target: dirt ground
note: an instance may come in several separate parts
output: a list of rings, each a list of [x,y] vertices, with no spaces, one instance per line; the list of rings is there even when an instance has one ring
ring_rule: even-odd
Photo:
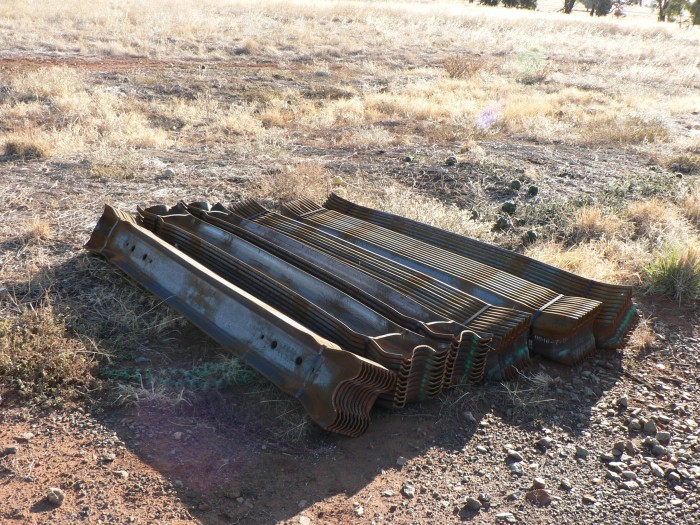
[[[0,522],[9,524],[74,523],[328,524],[583,523],[697,523],[700,500],[700,311],[697,302],[678,302],[639,295],[635,299],[654,333],[654,343],[646,347],[599,354],[574,369],[536,360],[533,368],[516,381],[455,389],[432,401],[397,411],[375,409],[368,433],[356,440],[335,436],[311,426],[295,405],[259,382],[185,394],[176,400],[171,392],[121,403],[108,377],[88,397],[59,406],[39,401],[29,403],[9,389],[0,397]],[[177,321],[103,261],[82,250],[105,202],[133,212],[138,204],[174,203],[179,199],[229,202],[247,194],[259,174],[274,172],[285,160],[257,152],[209,150],[206,145],[141,152],[152,161],[125,178],[101,176],[82,158],[24,160],[1,157],[0,250],[3,265],[19,267],[0,302],[38,305],[46,296],[73,324],[100,324],[99,343],[121,355],[114,369],[194,366],[217,358],[223,351],[185,322]],[[295,158],[317,162],[361,187],[390,181],[462,208],[485,206],[509,197],[502,182],[537,169],[542,203],[567,199],[574,203],[610,190],[623,174],[633,174],[641,191],[673,187],[680,179],[645,153],[629,147],[593,148],[554,143],[540,144],[515,138],[481,140],[478,144],[491,164],[466,161],[447,167],[443,160],[461,148],[447,141],[436,146],[342,147],[324,142],[323,137],[305,136],[294,151]],[[0,71],[15,72],[56,63],[85,70],[96,84],[118,85],[124,75],[133,79],[145,74],[167,79],[198,64],[151,60],[25,58],[0,60]],[[293,71],[242,59],[216,65],[218,73],[232,83],[244,77],[250,86],[274,90],[279,84],[304,82],[311,73],[300,66]],[[120,338],[130,325],[111,318],[108,330],[102,317],[117,317],[133,304],[145,324],[160,316],[170,324],[164,333],[138,332],[125,344]],[[37,213],[51,224],[53,239],[25,242],[17,233]],[[62,489],[65,498],[59,507],[45,500],[51,487]],[[194,82],[170,84],[181,96],[198,89]],[[656,433],[636,428],[634,421],[655,421]],[[557,216],[541,218],[544,230],[557,228]],[[501,245],[516,247],[519,235],[499,237]],[[669,432],[669,440],[650,441],[659,432]],[[173,167],[176,177],[161,176],[166,166]],[[545,503],[531,487],[548,491]],[[201,82],[212,80],[206,69]],[[147,97],[148,83],[139,87]]]

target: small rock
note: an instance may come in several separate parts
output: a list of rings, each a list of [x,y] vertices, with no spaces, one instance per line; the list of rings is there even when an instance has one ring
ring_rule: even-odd
[[[532,488],[535,489],[544,489],[546,486],[546,481],[542,478],[538,478],[533,479]]]
[[[652,449],[652,453],[657,456],[663,456],[668,454],[668,450],[663,446],[659,444],[655,444]]]
[[[457,157],[455,156],[450,156],[446,159],[445,163],[450,166],[456,165],[458,161]]]
[[[173,432],[172,438],[176,440],[180,440],[182,437],[183,433],[179,431],[174,433]]]
[[[129,475],[129,472],[125,470],[114,471],[115,476],[121,479],[125,479],[124,480],[128,479]]]
[[[364,510],[362,506],[359,506],[354,509],[355,514],[359,517],[363,516],[364,514]]]
[[[552,502],[552,497],[549,492],[543,489],[537,489],[529,491],[525,494],[525,498],[530,502],[534,504],[541,505],[548,505]]]
[[[546,450],[550,447],[554,440],[550,437],[546,436],[538,440],[536,444],[541,448]]]
[[[401,490],[402,494],[409,499],[414,497],[415,495],[415,488],[412,484],[408,483],[404,484]]]
[[[181,488],[185,485],[184,484],[181,480],[178,479],[173,481],[173,485],[174,485],[179,488]]]
[[[174,178],[176,174],[173,168],[168,168],[166,169],[165,169],[162,176],[164,177],[162,178],[170,179]]]
[[[392,490],[385,490],[381,492],[381,496],[386,497],[393,497],[395,494],[396,493]]]
[[[579,458],[586,459],[588,456],[588,450],[583,447],[577,444],[576,449],[575,456]]]
[[[471,411],[465,411],[463,414],[466,420],[471,423],[474,424],[475,424],[478,422]]]
[[[478,495],[478,499],[482,504],[484,507],[489,506],[491,502],[491,495],[488,493],[481,493]]]
[[[103,462],[112,462],[116,459],[116,455],[114,453],[110,453],[103,456],[102,459]]]
[[[629,470],[625,470],[621,472],[621,476],[629,480],[636,480],[637,476],[635,472]]]
[[[476,447],[476,450],[482,453],[487,453],[488,451],[488,450],[485,446],[481,445],[480,445]]]
[[[514,501],[519,500],[522,496],[522,492],[518,490],[515,491],[507,495],[506,498],[509,501]]]
[[[656,434],[656,439],[661,443],[668,444],[670,441],[670,433],[666,431],[661,431]]]
[[[509,470],[515,474],[521,477],[524,473],[524,469],[521,462],[517,462],[508,465]]]
[[[635,418],[631,419],[629,424],[628,427],[631,431],[638,431],[642,429],[642,427],[641,423],[638,419]]]
[[[20,443],[27,443],[34,438],[34,434],[30,432],[26,432],[19,434],[14,437],[15,441],[16,441]]]
[[[16,454],[18,450],[18,447],[14,445],[6,445],[3,450],[2,455],[5,456],[13,454]]]
[[[614,454],[610,453],[602,453],[599,457],[600,461],[608,463],[614,461],[616,459]]]
[[[608,479],[616,482],[621,480],[621,475],[613,471],[610,470],[606,472],[606,478]]]
[[[563,478],[560,483],[560,488],[563,490],[568,491],[572,490],[573,486],[571,481],[567,478]]]
[[[654,476],[662,478],[664,477],[664,471],[659,465],[652,461],[649,461],[649,466]]]
[[[300,516],[299,519],[299,524],[302,525],[309,525],[311,524],[311,520],[309,517],[305,516]]]
[[[676,471],[672,470],[665,476],[669,479],[668,480],[675,483],[679,483],[681,480],[681,476]]]
[[[655,421],[652,419],[648,419],[645,423],[643,428],[644,432],[648,434],[655,435],[657,432],[657,427]]]
[[[632,456],[636,455],[638,451],[636,446],[632,440],[627,440],[625,444],[625,452],[631,456]]]
[[[507,450],[508,457],[507,455],[508,460],[519,462],[523,461],[523,457],[522,456],[519,452],[512,449]]]
[[[618,487],[621,489],[630,490],[634,490],[639,488],[639,484],[635,481],[629,480],[628,481],[624,481],[619,483]]]
[[[65,493],[59,488],[49,488],[46,498],[49,503],[55,506],[61,506],[65,498]]]
[[[628,397],[625,393],[618,398],[618,404],[620,407],[627,408],[628,406]]]
[[[398,466],[402,466],[406,464],[407,460],[405,457],[401,456],[399,456],[396,462],[396,463]]]
[[[582,498],[582,502],[585,504],[592,504],[596,503],[597,500],[591,495],[583,495]]]
[[[502,512],[504,513],[500,513],[496,514],[495,518],[497,522],[516,523],[516,519],[514,515],[512,513],[508,512]]]
[[[627,466],[625,463],[621,462],[610,462],[607,467],[614,471],[620,473],[624,470],[626,470]]]
[[[470,510],[477,510],[481,509],[482,505],[480,501],[477,499],[472,497],[468,497],[466,503],[466,508]]]

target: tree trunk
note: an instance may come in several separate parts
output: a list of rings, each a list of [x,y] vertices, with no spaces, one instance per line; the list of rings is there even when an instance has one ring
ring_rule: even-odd
[[[572,11],[574,7],[576,0],[564,0],[564,12],[569,15]]]

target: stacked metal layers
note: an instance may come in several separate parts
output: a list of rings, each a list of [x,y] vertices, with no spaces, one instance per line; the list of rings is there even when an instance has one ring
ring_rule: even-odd
[[[356,269],[326,254],[264,226],[229,213],[221,212],[222,207],[215,207],[213,211],[201,203],[197,206],[184,205],[178,209],[186,209],[196,216],[211,224],[240,237],[315,276],[339,290],[344,292],[406,329],[419,333],[430,339],[444,339],[451,336],[452,341],[444,370],[444,385],[466,382],[480,382],[484,376],[487,355],[491,347],[491,334],[478,334],[453,321],[448,320],[387,285]]]
[[[603,283],[582,277],[514,252],[396,215],[357,205],[332,193],[324,205],[325,207],[411,237],[448,251],[517,275],[526,280],[548,288],[558,293],[594,299],[602,303],[601,311],[594,325],[594,333],[598,348],[611,349],[622,347],[639,318],[632,302],[632,287]]]
[[[532,313],[532,351],[550,358],[567,364],[573,364],[595,351],[595,339],[593,335],[593,325],[601,306],[600,302],[579,297],[562,295],[503,271],[356,218],[323,208],[309,199],[300,199],[283,205],[283,213],[377,254],[430,275],[490,304],[513,308]]]
[[[386,258],[303,223],[269,211],[254,201],[245,201],[231,206],[231,212],[277,231],[298,241],[343,262],[389,286],[440,315],[457,322],[466,328],[481,334],[493,334],[493,350],[487,355],[486,377],[509,377],[516,373],[517,368],[525,366],[530,360],[527,341],[530,315],[522,311],[490,305],[430,275]],[[450,384],[458,382],[461,377],[469,372],[467,356],[459,355],[455,358],[454,369]]]
[[[434,397],[442,391],[446,365],[454,335],[427,329],[428,338],[403,328],[347,294],[280,258],[239,237],[196,218],[188,213],[178,214],[178,209],[166,211],[160,206],[146,210],[138,209],[143,223],[158,236],[233,284],[254,295],[301,324],[345,349],[379,363],[398,375],[395,390],[385,396],[385,400],[397,407],[413,402]]]
[[[107,206],[85,248],[104,257],[195,324],[284,391],[298,398],[313,420],[325,429],[350,436],[361,435],[368,427],[370,410],[378,396],[393,391],[396,375],[379,364],[342,349],[330,341],[319,336],[202,265],[140,226],[127,214]]]

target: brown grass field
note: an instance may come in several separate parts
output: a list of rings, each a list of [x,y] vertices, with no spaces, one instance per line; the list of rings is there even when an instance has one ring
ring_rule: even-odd
[[[639,379],[659,364],[682,378],[699,376],[696,357],[677,357],[669,346],[674,338],[694,342],[700,335],[700,34],[697,29],[659,23],[648,9],[629,7],[626,18],[589,18],[579,5],[572,16],[546,1],[539,12],[490,8],[458,1],[131,0],[6,1],[0,3],[0,440],[51,420],[56,429],[75,414],[123,442],[117,456],[142,485],[140,500],[125,485],[104,489],[105,464],[90,472],[76,459],[68,477],[51,452],[0,460],[0,523],[150,523],[156,508],[163,523],[379,523],[388,515],[388,499],[372,493],[403,476],[394,464],[397,455],[431,459],[442,427],[467,408],[516,431],[488,407],[502,403],[532,423],[542,416],[515,386],[489,385],[447,394],[442,401],[407,409],[404,415],[380,412],[368,436],[352,443],[320,434],[294,402],[275,392],[183,320],[82,249],[106,202],[134,212],[137,204],[175,203],[178,199],[228,202],[251,196],[272,207],[303,194],[322,202],[330,190],[364,204],[397,213],[515,250],[599,280],[634,285],[642,320],[625,351],[604,358],[615,362]],[[448,506],[399,508],[392,523],[452,523]],[[619,509],[595,517],[533,509],[529,523],[552,523],[553,517],[631,523],[639,516]],[[195,444],[171,456],[156,427],[170,436],[182,424]],[[101,455],[102,449],[87,441],[54,440],[59,454]],[[37,507],[48,484],[62,486],[69,495],[60,510]],[[621,394],[639,383],[621,372],[595,402]],[[518,207],[507,229],[494,228],[502,203],[512,199]],[[282,465],[281,475],[268,488],[262,470]],[[545,368],[566,382],[578,372],[560,368]],[[322,476],[340,466],[355,473]],[[115,501],[100,507],[110,489]],[[526,232],[534,230],[538,240],[529,242]],[[531,198],[526,191],[536,185],[539,193]]]

